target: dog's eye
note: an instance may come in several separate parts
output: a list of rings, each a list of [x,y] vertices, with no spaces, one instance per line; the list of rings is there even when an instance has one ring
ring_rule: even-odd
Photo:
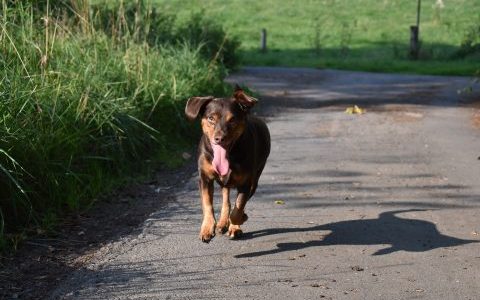
[[[210,116],[207,118],[210,123],[214,123],[215,119],[213,116]]]

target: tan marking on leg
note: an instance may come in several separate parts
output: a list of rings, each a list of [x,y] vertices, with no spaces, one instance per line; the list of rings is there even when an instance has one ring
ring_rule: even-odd
[[[201,171],[205,178],[210,180],[214,179],[215,175],[215,171],[211,163],[207,161],[207,160],[203,155],[200,157],[201,163]]]
[[[217,224],[217,232],[223,234],[228,230],[230,210],[231,208],[229,196],[230,192],[230,188],[224,187],[222,189],[222,196],[223,200],[221,212],[219,221]]]
[[[199,236],[202,241],[208,243],[215,235],[215,220],[213,206],[213,181],[207,179],[202,177],[200,180],[200,189],[202,206],[203,214],[203,220]]]

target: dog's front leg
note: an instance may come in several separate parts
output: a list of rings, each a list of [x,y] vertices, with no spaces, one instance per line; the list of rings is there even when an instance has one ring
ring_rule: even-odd
[[[201,227],[200,234],[200,238],[203,242],[208,243],[215,235],[215,220],[213,206],[213,180],[208,179],[204,176],[201,176],[199,184],[202,205],[203,215],[203,221]]]
[[[231,210],[230,199],[230,188],[226,187],[222,187],[222,197],[223,199],[221,212],[219,222],[218,222],[216,227],[218,232],[222,234],[223,234],[228,230],[229,222],[230,208]]]

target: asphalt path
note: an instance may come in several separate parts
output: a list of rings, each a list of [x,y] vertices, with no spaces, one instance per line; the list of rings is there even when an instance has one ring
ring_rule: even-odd
[[[457,92],[471,84],[469,78],[379,74],[326,70],[271,68],[247,68],[229,77],[228,81],[249,86],[261,100],[255,112],[267,120],[272,139],[272,150],[256,194],[245,206],[249,219],[242,227],[244,234],[243,239],[233,240],[219,234],[207,245],[197,238],[202,218],[195,172],[174,187],[169,201],[158,211],[154,211],[138,230],[106,245],[95,252],[84,266],[73,272],[51,294],[50,299],[415,299],[480,299],[480,134],[478,109],[468,104],[478,96]],[[364,114],[346,114],[345,109],[354,105],[366,110]],[[216,213],[220,208],[220,191],[216,188]]]

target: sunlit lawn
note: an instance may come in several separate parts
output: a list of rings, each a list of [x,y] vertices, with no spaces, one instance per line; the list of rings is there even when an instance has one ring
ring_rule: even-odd
[[[289,0],[265,0],[261,1],[243,0],[153,0],[168,12],[176,14],[179,21],[193,12],[200,12],[218,19],[230,33],[238,36],[242,42],[241,52],[244,64],[250,65],[322,67],[374,71],[384,71],[443,74],[471,75],[480,65],[480,55],[476,54],[463,59],[453,58],[468,30],[475,25],[480,26],[480,1],[466,0],[443,0],[444,7],[436,5],[437,0],[422,1],[421,11],[420,36],[422,43],[420,61],[413,62],[408,59],[409,35],[409,27],[416,23],[417,0]],[[262,28],[267,29],[269,50],[265,53],[259,52],[260,32]]]

